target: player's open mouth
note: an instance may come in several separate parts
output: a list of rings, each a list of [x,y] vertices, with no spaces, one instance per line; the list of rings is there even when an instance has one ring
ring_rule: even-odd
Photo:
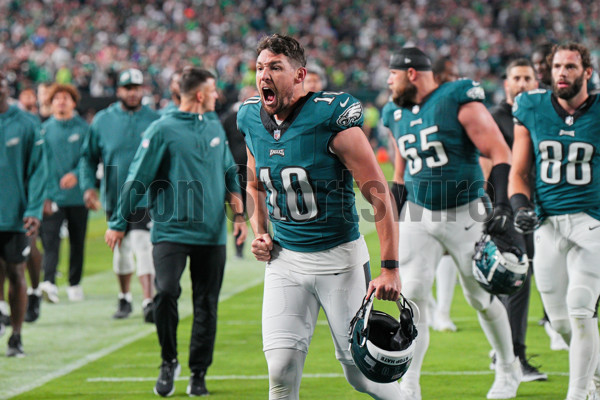
[[[266,105],[271,105],[275,103],[276,99],[276,98],[275,94],[273,90],[267,87],[263,87],[262,90],[263,98]]]
[[[564,81],[560,81],[556,83],[557,87],[561,88],[568,87],[570,86],[568,82]]]

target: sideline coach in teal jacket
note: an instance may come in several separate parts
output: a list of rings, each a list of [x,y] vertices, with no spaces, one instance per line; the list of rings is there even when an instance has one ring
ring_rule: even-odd
[[[43,151],[43,140],[39,135],[36,125],[31,117],[17,107],[8,105],[8,83],[4,74],[0,71],[0,181],[2,185],[0,192],[0,259],[0,267],[9,279],[9,300],[11,311],[12,334],[8,342],[7,357],[23,357],[24,353],[21,338],[21,330],[27,305],[27,288],[24,272],[26,259],[30,251],[28,237],[37,232],[41,220],[45,186],[45,177]],[[5,326],[0,324],[0,335],[4,332]]]
[[[217,95],[214,77],[207,71],[195,68],[184,69],[181,79],[181,103],[179,110],[168,113],[148,128],[129,170],[126,183],[119,197],[116,219],[111,219],[105,240],[113,250],[124,238],[124,230],[137,199],[149,190],[153,224],[151,234],[156,275],[155,318],[162,359],[161,371],[154,390],[157,395],[168,396],[174,392],[174,381],[180,370],[177,355],[176,333],[178,322],[177,301],[181,293],[179,282],[189,256],[194,314],[189,360],[191,375],[187,393],[191,395],[207,395],[204,377],[212,359],[216,330],[218,297],[222,281],[225,263],[226,221],[224,202],[228,201],[234,214],[234,234],[240,244],[245,240],[247,232],[239,186],[236,175],[237,169],[227,143],[226,136],[218,119],[208,117],[205,113],[213,112]]]

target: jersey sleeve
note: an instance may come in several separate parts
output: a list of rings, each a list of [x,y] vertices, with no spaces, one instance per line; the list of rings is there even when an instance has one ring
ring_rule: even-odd
[[[394,118],[393,117],[395,110],[399,110],[399,106],[398,108],[391,100],[390,102],[386,103],[382,109],[381,116],[383,125],[388,128],[390,128],[390,126]]]
[[[458,104],[462,105],[471,102],[475,101],[482,102],[485,100],[485,91],[478,82],[468,79],[462,79],[446,84],[450,84],[454,85],[453,92]]]
[[[237,116],[237,128],[243,136],[247,146],[250,152],[254,155],[255,153],[251,135],[249,135],[249,128],[250,124],[251,112],[256,110],[257,114],[259,111],[259,109],[257,110],[254,108],[257,103],[258,105],[261,99],[257,96],[247,99],[240,107]]]
[[[529,116],[532,115],[530,111],[534,106],[535,99],[540,97],[539,95],[546,92],[539,89],[534,91],[519,93],[521,94],[517,95],[514,101],[512,109],[512,113],[514,120],[515,124],[522,125],[531,130],[528,125],[531,125],[529,120]]]
[[[364,120],[364,114],[362,105],[360,101],[351,95],[346,93],[340,93],[334,97],[334,101],[330,105],[326,102],[319,102],[324,107],[335,107],[329,121],[329,127],[334,134],[353,127],[362,127]]]

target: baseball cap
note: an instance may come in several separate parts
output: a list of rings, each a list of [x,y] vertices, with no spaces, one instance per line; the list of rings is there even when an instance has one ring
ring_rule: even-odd
[[[139,69],[131,68],[125,70],[121,72],[118,82],[118,86],[137,85],[143,85],[143,73]]]
[[[428,71],[432,70],[431,62],[428,56],[419,49],[415,47],[404,48],[399,51],[392,54],[390,62],[390,69],[406,70],[409,68],[413,68],[418,71]]]

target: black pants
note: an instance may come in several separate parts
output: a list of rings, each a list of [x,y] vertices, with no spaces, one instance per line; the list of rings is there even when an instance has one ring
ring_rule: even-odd
[[[78,285],[81,280],[83,269],[84,250],[88,216],[88,209],[84,206],[67,206],[65,207],[60,207],[57,212],[49,216],[44,217],[42,221],[40,235],[44,250],[43,262],[44,280],[55,283],[61,241],[60,236],[60,230],[63,222],[66,218],[69,235],[70,250],[69,267],[69,286]]]
[[[177,358],[177,328],[179,320],[178,311],[178,299],[181,293],[180,280],[185,268],[187,258],[190,257],[190,273],[192,284],[193,312],[193,321],[190,345],[189,364],[190,370],[195,373],[205,371],[212,362],[213,353],[216,334],[218,298],[223,278],[226,256],[226,250],[224,245],[207,246],[199,245],[191,245],[169,242],[155,243],[153,249],[153,257],[155,268],[155,284],[157,293],[154,299],[154,313],[162,360],[170,361]]]
[[[524,359],[525,357],[527,324],[530,299],[530,293],[532,269],[532,261],[534,252],[533,241],[533,234],[529,234],[524,236],[528,256],[530,261],[530,265],[527,277],[521,289],[511,295],[505,295],[499,296],[501,301],[506,307],[510,323],[513,342],[513,349],[515,355]]]

